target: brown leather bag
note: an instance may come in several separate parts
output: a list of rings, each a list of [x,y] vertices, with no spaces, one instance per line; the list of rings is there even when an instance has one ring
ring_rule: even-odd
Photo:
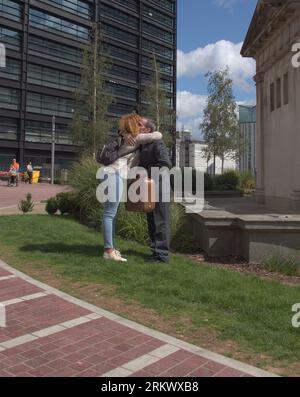
[[[131,202],[127,196],[127,202],[125,203],[125,207],[128,212],[148,213],[152,212],[155,208],[156,203],[155,200],[156,195],[155,184],[153,180],[149,178],[143,178],[141,182],[143,188],[142,191],[146,193],[146,197],[141,197],[142,201],[140,201],[136,203]],[[131,185],[131,184],[135,182],[137,180],[135,180],[128,184],[128,190]],[[136,193],[140,194],[139,189]]]

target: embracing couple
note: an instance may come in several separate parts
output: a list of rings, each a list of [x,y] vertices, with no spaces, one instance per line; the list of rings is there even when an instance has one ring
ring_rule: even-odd
[[[104,203],[103,225],[104,247],[104,259],[109,260],[125,262],[127,261],[116,248],[114,243],[117,215],[118,210],[124,190],[125,180],[129,170],[134,167],[143,167],[147,172],[150,178],[152,166],[160,168],[164,167],[171,168],[171,163],[166,146],[162,139],[162,134],[156,131],[156,128],[152,120],[135,114],[126,116],[122,117],[119,123],[119,132],[121,139],[121,145],[118,152],[118,158],[114,163],[109,166],[109,172],[113,172],[113,178],[110,178],[111,186],[108,187],[113,190],[115,199]],[[156,204],[154,211],[147,214],[148,230],[151,243],[152,255],[149,259],[149,262],[156,263],[165,263],[169,261],[169,203],[164,201],[160,195],[159,200]]]

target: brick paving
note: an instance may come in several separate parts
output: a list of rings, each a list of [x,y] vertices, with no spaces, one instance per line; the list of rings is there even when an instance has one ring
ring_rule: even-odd
[[[0,329],[0,377],[111,377],[116,376],[139,377],[228,377],[273,376],[271,374],[191,345],[124,319],[113,314],[57,291],[14,270],[0,260],[0,277],[15,274],[15,278],[0,281],[0,303],[12,299],[18,299],[7,304],[7,326]]]
[[[0,180],[0,209],[8,207],[17,206],[20,200],[24,198],[28,192],[32,194],[32,200],[36,203],[54,196],[59,193],[68,189],[68,187],[59,185],[53,185],[46,183],[32,184],[32,185],[21,182],[19,183],[18,187],[8,187],[6,182]]]

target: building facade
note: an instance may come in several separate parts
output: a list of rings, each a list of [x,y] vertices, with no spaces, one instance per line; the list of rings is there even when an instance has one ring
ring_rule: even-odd
[[[96,22],[100,27],[106,51],[112,57],[112,66],[107,83],[111,88],[116,100],[110,107],[108,116],[113,117],[139,110],[141,106],[143,87],[151,72],[149,67],[151,58],[155,52],[163,75],[163,84],[167,92],[169,106],[175,109],[176,103],[176,21],[177,7],[176,0],[4,0],[0,0],[0,43],[4,44],[6,49],[6,68],[0,68],[0,168],[6,169],[12,158],[16,157],[23,165],[30,160],[36,165],[42,166],[51,163],[51,124],[52,116],[56,116],[56,163],[62,167],[68,167],[76,156],[77,148],[72,143],[69,126],[73,114],[74,100],[74,93],[80,83],[80,68],[82,57],[82,49],[88,45],[92,24]]]
[[[255,78],[257,89],[257,130],[256,151],[257,185],[256,193],[258,202],[270,204],[280,208],[300,210],[300,114],[299,110],[300,98],[300,62],[294,62],[297,55],[294,51],[295,45],[299,47],[300,39],[300,0],[277,1],[273,0],[259,0],[242,50],[242,56],[255,58],[257,63],[257,70]]]
[[[200,141],[193,140],[191,132],[187,131],[177,133],[176,150],[176,166],[181,168],[186,167],[196,168],[201,171],[205,173],[214,174],[214,164],[213,159],[208,160],[205,154],[205,150],[207,146],[204,142]],[[237,164],[228,155],[224,162],[224,170],[237,170]],[[217,157],[216,159],[215,170],[216,174],[218,175],[222,173],[222,163],[221,159]]]
[[[251,172],[254,176],[256,172],[256,160],[255,156],[256,152],[255,150],[256,142],[256,106],[247,106],[239,105],[239,121],[241,136],[242,146],[242,150],[239,165],[240,172]]]

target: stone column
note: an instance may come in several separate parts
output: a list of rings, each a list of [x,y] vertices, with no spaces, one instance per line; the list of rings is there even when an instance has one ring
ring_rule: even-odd
[[[264,140],[264,78],[263,73],[259,72],[254,78],[256,83],[257,91],[257,117],[256,140],[256,195],[256,199],[259,204],[265,204],[265,177]]]

